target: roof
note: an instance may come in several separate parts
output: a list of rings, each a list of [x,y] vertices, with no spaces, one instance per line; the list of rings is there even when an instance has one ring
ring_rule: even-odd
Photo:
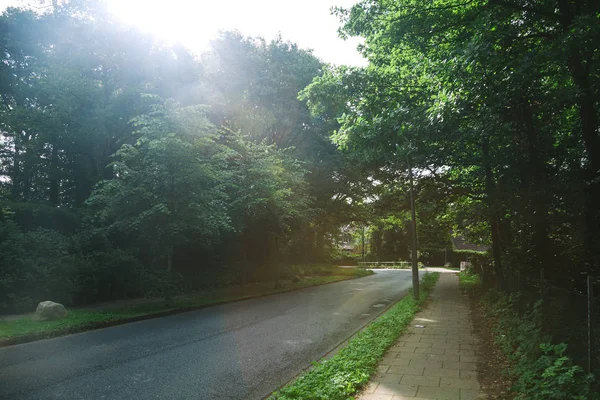
[[[487,252],[490,246],[484,245],[479,245],[468,243],[464,237],[459,235],[451,238],[454,249],[459,251],[464,250],[482,252]]]

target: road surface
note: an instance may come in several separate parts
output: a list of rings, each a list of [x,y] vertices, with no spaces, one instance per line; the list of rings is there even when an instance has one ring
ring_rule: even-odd
[[[0,399],[64,399],[260,399],[265,397],[339,344],[405,294],[410,285],[411,275],[409,271],[379,271],[372,276],[255,299],[63,337],[9,347],[0,348]]]

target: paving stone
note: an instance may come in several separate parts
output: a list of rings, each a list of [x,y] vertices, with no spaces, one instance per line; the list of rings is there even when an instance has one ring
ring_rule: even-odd
[[[415,349],[414,353],[434,354],[436,354],[441,355],[445,353],[445,349],[442,349],[426,348],[419,347]]]
[[[443,400],[460,400],[460,390],[453,388],[446,388],[423,386],[419,386],[416,396],[430,399]]]
[[[464,389],[480,389],[480,385],[477,379],[471,379],[449,378],[441,378],[440,387],[446,387]]]
[[[445,354],[452,355],[466,355],[473,356],[474,354],[474,350],[463,350],[449,349],[445,349]]]
[[[423,375],[424,369],[423,367],[398,366],[391,366],[387,372],[387,374],[406,375],[415,375],[419,376]]]
[[[432,355],[428,355],[428,360],[441,361],[459,362],[460,360],[460,356],[454,355],[445,355],[447,354],[442,355],[430,354]]]
[[[440,377],[427,376],[423,376],[405,375],[399,383],[408,385],[417,386],[427,386],[440,387]]]
[[[442,368],[444,362],[440,361],[420,360],[416,360],[412,359],[414,360],[410,360],[409,366],[415,367],[436,368]]]
[[[478,361],[477,357],[474,356],[460,355],[460,362],[468,362],[475,363]]]
[[[386,373],[390,366],[388,365],[379,365],[377,368],[376,373]]]
[[[372,394],[367,394],[360,397],[361,400],[393,400],[394,396],[392,395]]]
[[[442,274],[440,281],[432,293],[426,310],[418,313],[405,334],[401,337],[385,355],[370,383],[357,400],[429,400],[433,399],[446,400],[471,400],[487,398],[477,379],[475,347],[479,341],[473,332],[469,306],[466,297],[461,294],[456,275]],[[426,328],[415,328],[417,324],[424,325]]]
[[[414,353],[415,349],[417,348],[416,343],[412,343],[410,346],[406,345],[393,350],[400,353]]]
[[[410,362],[410,358],[397,358],[388,362],[388,365],[393,366],[408,366]]]
[[[370,381],[367,386],[363,389],[364,393],[370,394],[373,393],[379,384],[380,383],[376,382]]]
[[[442,377],[457,378],[461,377],[460,373],[461,371],[460,370],[456,370],[444,368],[438,369],[440,368],[425,368],[423,374],[425,376],[433,376]]]
[[[396,358],[419,360],[428,360],[429,356],[428,354],[420,353],[402,353]]]
[[[377,388],[373,394],[383,394],[403,396],[412,396],[412,397],[416,396],[417,391],[417,387],[414,387],[409,385],[399,384],[385,383],[381,383]]]
[[[434,342],[433,344],[432,342],[432,348],[449,349],[459,350],[460,349],[459,344],[455,343],[438,342]]]
[[[381,383],[400,383],[401,379],[402,376],[393,374],[385,373],[387,374],[379,374],[372,378],[371,381]]]
[[[420,342],[415,344],[419,345],[418,346],[418,348],[432,348],[432,343],[430,342]]]
[[[451,362],[450,362],[444,362],[444,363],[443,367],[446,368],[464,370],[469,370],[474,371],[477,369],[477,365],[474,363]]]

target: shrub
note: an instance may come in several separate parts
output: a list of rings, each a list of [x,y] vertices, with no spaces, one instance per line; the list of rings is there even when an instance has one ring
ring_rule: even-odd
[[[16,312],[31,311],[30,307],[44,300],[51,300],[71,305],[77,293],[81,290],[78,275],[78,271],[90,268],[89,261],[83,258],[76,252],[72,251],[72,242],[70,238],[55,231],[44,229],[38,229],[28,232],[21,232],[13,226],[10,233],[4,234],[0,246],[0,292],[2,296],[0,300],[0,307],[6,311]]]
[[[511,363],[507,372],[514,380],[513,390],[517,395],[516,399],[526,400],[571,399],[575,400],[594,399],[600,398],[598,394],[591,391],[592,375],[586,375],[581,367],[574,364],[570,358],[565,355],[568,346],[564,343],[556,344],[551,344],[552,337],[542,330],[542,321],[541,302],[537,302],[530,310],[521,315],[518,311],[518,295],[507,296],[491,289],[483,298],[488,314],[495,320],[494,329],[496,341]],[[463,284],[468,281],[469,273],[464,273],[460,275]]]

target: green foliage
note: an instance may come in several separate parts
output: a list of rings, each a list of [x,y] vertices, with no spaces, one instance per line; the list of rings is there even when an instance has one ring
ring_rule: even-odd
[[[163,256],[172,257],[173,249],[186,243],[194,237],[217,238],[222,231],[230,229],[226,206],[226,195],[223,183],[229,176],[223,173],[223,159],[212,135],[211,128],[202,111],[196,108],[176,108],[171,103],[163,106],[156,106],[151,114],[138,117],[132,123],[138,127],[138,141],[133,145],[124,145],[115,153],[113,165],[115,178],[100,182],[86,203],[89,208],[86,224],[92,229],[104,230],[110,237],[123,238],[131,245],[150,248],[157,257]]]
[[[283,267],[280,267],[280,278],[285,279],[289,279],[298,276],[353,276],[358,277],[371,275],[375,272],[366,270],[359,268],[345,268],[337,267],[327,264],[309,264],[303,265],[287,265]]]
[[[466,270],[459,273],[459,280],[461,289],[471,291],[478,289],[481,284],[481,282],[479,274],[474,273],[470,270]]]
[[[418,309],[421,302],[414,299],[411,295],[408,295],[351,339],[348,345],[330,359],[314,363],[313,369],[272,395],[270,399],[315,399],[340,400],[349,398],[368,382],[370,376],[374,373],[378,362],[385,352],[404,331]],[[439,278],[439,273],[424,274],[421,285],[422,293],[422,301],[427,298],[428,294]]]
[[[417,207],[436,215],[424,224],[423,250],[440,241],[435,228],[444,233],[448,227],[482,244],[492,244],[496,282],[503,287],[503,265],[533,275],[543,266],[547,276],[560,283],[575,280],[592,271],[600,256],[600,138],[597,133],[600,127],[600,36],[597,1],[483,1],[435,0],[426,2],[362,0],[347,8],[337,7],[334,12],[342,22],[341,35],[362,37],[364,44],[359,48],[370,61],[367,68],[329,67],[301,93],[316,116],[335,118],[341,123],[332,136],[339,146],[362,161],[369,174],[383,185],[406,187],[408,160],[417,174]]]
[[[268,281],[279,275],[278,267],[284,263],[327,262],[341,226],[355,219],[365,179],[328,138],[338,121],[313,117],[298,93],[322,72],[323,63],[310,52],[280,38],[270,41],[225,31],[213,42],[210,50],[199,59],[180,46],[167,46],[119,21],[100,2],[76,1],[62,3],[42,14],[10,7],[0,17],[0,207],[12,221],[0,238],[0,281],[2,312],[30,310],[40,298],[76,304],[135,296],[175,296],[183,291],[245,282]],[[30,249],[35,240],[39,249]]]
[[[518,308],[518,296],[508,296],[492,289],[483,295],[482,300],[493,326],[496,342],[511,363],[507,373],[515,382],[512,388],[518,399],[574,399],[579,400],[599,398],[597,393],[592,392],[593,375],[588,375],[566,355],[567,344],[551,344],[550,337],[542,328],[541,302],[536,303],[532,309],[520,314]],[[477,274],[464,271],[459,274],[461,287],[465,290],[479,293],[481,282]]]
[[[280,282],[276,286],[272,281],[217,289],[207,289],[190,294],[175,296],[168,298],[145,299],[144,301],[134,300],[128,306],[127,301],[103,307],[94,306],[90,309],[69,309],[69,316],[63,320],[39,322],[27,317],[15,320],[5,321],[0,320],[0,339],[10,339],[24,337],[28,337],[32,335],[57,336],[69,333],[79,332],[125,321],[131,318],[154,314],[168,311],[189,310],[216,303],[282,292],[364,276],[371,275],[373,271],[367,271],[356,269],[344,269],[325,265],[292,267],[295,272],[306,272],[298,282]],[[154,287],[147,285],[149,290],[156,289],[161,292],[152,292],[156,295],[164,295],[165,286],[164,279],[154,278],[159,283]]]

